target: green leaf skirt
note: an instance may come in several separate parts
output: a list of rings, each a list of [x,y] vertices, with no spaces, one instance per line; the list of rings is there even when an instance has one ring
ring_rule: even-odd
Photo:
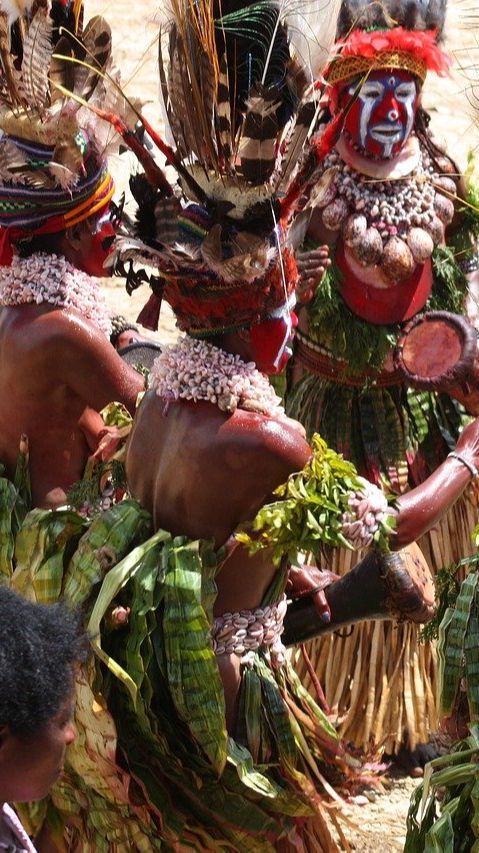
[[[44,603],[63,599],[84,612],[94,653],[77,676],[75,720],[79,736],[68,749],[64,776],[54,786],[47,801],[18,807],[26,827],[34,834],[45,821],[60,850],[103,851],[159,850],[336,851],[337,818],[331,803],[324,807],[325,777],[354,772],[332,726],[287,664],[275,672],[266,651],[257,650],[252,668],[244,669],[235,738],[226,733],[222,683],[209,634],[216,591],[215,577],[222,555],[205,542],[172,536],[163,530],[152,534],[151,519],[136,501],[125,500],[88,522],[74,510],[34,510],[18,519],[15,513],[15,487],[0,476],[0,487],[11,497],[0,509],[0,526],[3,531],[3,579],[26,596]],[[277,601],[284,590],[285,572],[279,568],[268,597]],[[127,625],[116,618],[119,608],[130,608]]]

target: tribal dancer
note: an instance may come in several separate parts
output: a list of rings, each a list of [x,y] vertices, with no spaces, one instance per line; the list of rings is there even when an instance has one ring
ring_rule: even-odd
[[[346,775],[352,766],[328,721],[285,660],[281,640],[287,582],[292,597],[310,592],[315,600],[317,630],[335,625],[345,585],[316,569],[290,569],[288,556],[311,542],[389,545],[391,521],[387,501],[377,488],[358,480],[353,468],[315,439],[313,455],[299,424],[287,418],[264,373],[282,370],[290,353],[297,277],[286,212],[298,180],[285,174],[291,155],[282,144],[287,121],[315,103],[304,68],[293,61],[299,22],[273,3],[223,5],[216,21],[213,4],[175,4],[170,23],[169,56],[162,76],[167,113],[178,152],[160,142],[177,169],[181,182],[176,195],[149,182],[150,170],[132,183],[139,202],[137,235],[117,247],[125,259],[146,258],[158,268],[148,312],[154,316],[161,296],[173,306],[180,329],[187,334],[158,358],[151,373],[151,385],[138,410],[128,449],[127,472],[134,499],[121,502],[79,529],[74,513],[31,514],[17,536],[14,584],[50,600],[61,594],[73,605],[84,605],[98,660],[79,675],[76,720],[80,735],[67,756],[65,777],[35,818],[47,821],[68,849],[105,850],[146,849],[332,851],[336,849],[319,793],[328,764]],[[462,494],[479,459],[479,422],[472,423],[461,437],[456,458],[447,460],[420,491],[399,500],[395,544],[406,546]],[[388,606],[420,620],[429,614],[428,588],[412,608],[409,577],[389,554],[372,559],[384,569],[377,582],[388,587]],[[287,484],[288,499],[271,503],[273,491],[297,470],[301,472]],[[40,525],[48,546],[29,559]],[[296,148],[294,167],[308,133],[296,123]],[[300,22],[320,24],[319,8]]]
[[[92,104],[104,103],[108,86],[98,72],[61,59],[77,53],[92,55],[100,72],[110,67],[111,37],[107,21],[97,16],[82,30],[82,3],[54,3],[50,12],[48,4],[35,4],[35,12],[13,22],[0,11],[0,33],[5,42],[10,24],[11,53],[4,45],[0,119],[0,328],[0,458],[13,477],[22,434],[29,439],[32,498],[35,506],[54,507],[64,503],[69,486],[81,478],[88,456],[97,449],[100,434],[106,429],[99,411],[113,400],[121,402],[133,413],[138,392],[142,390],[142,377],[124,364],[108,341],[112,326],[96,277],[105,275],[103,266],[114,236],[109,207],[114,188],[105,157],[105,147],[113,138],[112,128],[63,94],[62,85],[72,85],[75,94]]]
[[[470,413],[477,414],[477,381],[450,369],[460,339],[468,338],[472,360],[476,350],[476,335],[457,313],[464,314],[472,230],[478,231],[478,209],[461,202],[470,192],[451,158],[436,146],[428,130],[429,117],[420,104],[422,86],[428,71],[446,74],[451,60],[437,42],[443,31],[445,2],[367,3],[344,0],[339,18],[337,52],[326,73],[328,105],[333,118],[346,109],[338,142],[316,174],[323,201],[311,217],[308,236],[310,242],[334,244],[333,262],[314,301],[300,315],[295,362],[286,411],[304,424],[309,434],[319,430],[329,444],[354,462],[361,474],[399,495],[424,481],[449,454],[467,417],[458,399]],[[433,646],[419,642],[415,626],[372,623],[358,627],[347,637],[332,636],[308,649],[343,737],[368,751],[373,741],[395,753],[406,740],[412,750],[436,730],[435,686],[436,666]],[[434,572],[471,552],[470,535],[478,514],[471,489],[419,543]],[[407,321],[430,309],[456,313],[416,325],[391,356]],[[340,573],[348,571],[359,556],[336,551],[329,566]]]

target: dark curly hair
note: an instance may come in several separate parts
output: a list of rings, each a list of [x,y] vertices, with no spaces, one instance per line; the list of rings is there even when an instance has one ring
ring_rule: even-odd
[[[73,687],[75,665],[86,658],[88,646],[87,638],[80,626],[79,616],[69,611],[64,604],[43,605],[29,602],[7,587],[0,586],[0,726],[7,726],[14,735],[27,736],[39,731],[56,715],[70,695]]]

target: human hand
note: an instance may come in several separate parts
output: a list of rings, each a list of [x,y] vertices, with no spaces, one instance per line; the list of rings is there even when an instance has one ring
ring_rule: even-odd
[[[300,278],[296,291],[298,301],[302,303],[307,303],[313,298],[316,290],[322,280],[326,269],[331,265],[331,261],[329,257],[329,248],[326,244],[313,250],[299,253],[296,256],[297,266]]]
[[[339,579],[339,576],[327,570],[323,571],[312,565],[305,565],[301,566],[290,566],[286,590],[287,595],[295,600],[306,596],[311,598],[315,608],[321,621],[328,624],[331,620],[331,614],[329,606],[324,590],[334,582]]]

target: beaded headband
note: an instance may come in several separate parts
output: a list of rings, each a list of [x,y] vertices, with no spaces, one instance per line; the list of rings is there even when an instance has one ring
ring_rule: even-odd
[[[413,74],[423,82],[427,75],[427,64],[410,53],[394,51],[385,51],[373,59],[359,56],[351,56],[335,62],[331,65],[327,76],[328,84],[332,86],[357,76],[365,76],[374,71],[381,69],[398,69],[405,70]]]

